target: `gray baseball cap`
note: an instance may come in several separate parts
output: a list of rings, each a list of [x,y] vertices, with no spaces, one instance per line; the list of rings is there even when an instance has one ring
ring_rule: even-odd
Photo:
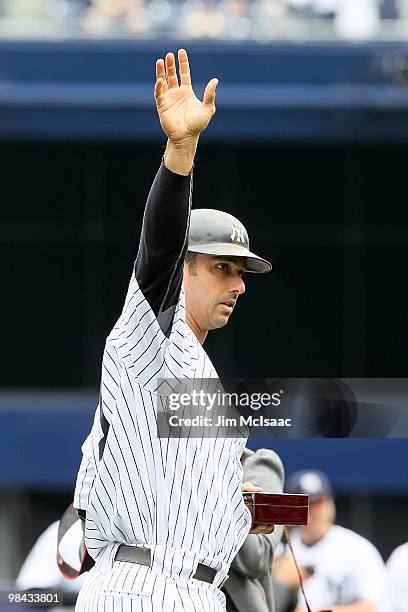
[[[246,258],[246,272],[264,273],[272,270],[272,264],[266,260],[253,253],[249,249],[249,240],[247,231],[240,221],[229,213],[213,209],[195,209],[191,211],[188,250],[193,252],[211,255],[220,255],[242,257]]]
[[[292,474],[287,480],[285,489],[287,493],[300,494],[305,494],[309,496],[311,502],[326,497],[332,497],[333,495],[332,487],[328,477],[325,473],[319,470],[302,470]]]

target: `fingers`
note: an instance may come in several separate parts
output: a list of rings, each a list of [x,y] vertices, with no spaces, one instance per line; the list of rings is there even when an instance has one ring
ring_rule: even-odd
[[[267,524],[263,525],[256,524],[250,531],[250,533],[254,535],[263,534],[269,534],[273,532],[276,526],[272,524]]]
[[[204,93],[203,102],[206,106],[215,107],[215,98],[216,90],[218,83],[218,78],[214,78],[209,81],[209,82],[206,87]]]
[[[164,90],[165,84],[164,86],[165,80],[164,82],[161,78],[156,81],[154,91],[154,95],[157,101]]]
[[[171,88],[178,87],[179,85],[176,71],[176,67],[175,58],[173,53],[166,53],[165,63],[167,80],[168,87]]]
[[[164,80],[166,79],[165,70],[164,60],[161,58],[156,60],[156,80],[160,78]]]
[[[262,491],[262,488],[252,484],[253,483],[247,482],[246,482],[241,485],[241,491],[244,492],[253,492]]]
[[[163,79],[165,88],[175,88],[179,86],[179,83],[177,75],[175,57],[173,53],[170,52],[165,55],[165,60],[159,58],[156,62],[156,80]],[[178,53],[178,57],[180,81],[180,85],[191,87],[191,76],[188,57],[187,53],[185,49],[179,49]],[[218,81],[214,79],[207,85],[210,86],[208,97],[208,104],[214,104],[214,89]]]
[[[187,53],[184,49],[180,49],[178,52],[179,69],[181,85],[191,86],[191,77],[190,73],[189,62]]]
[[[156,99],[165,91],[168,89],[167,81],[166,80],[164,60],[160,58],[156,62],[156,81],[154,91],[154,95]]]

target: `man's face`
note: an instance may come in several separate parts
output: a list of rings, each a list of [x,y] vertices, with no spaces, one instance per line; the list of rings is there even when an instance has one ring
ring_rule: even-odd
[[[245,285],[242,276],[245,269],[245,259],[240,257],[230,257],[206,255],[197,253],[193,263],[184,264],[184,284],[186,300],[187,319],[195,325],[201,332],[205,333],[210,330],[221,328],[226,325],[240,295],[245,292]]]
[[[335,517],[335,506],[334,501],[332,497],[327,496],[320,499],[310,502],[309,513],[309,524],[315,526],[330,526],[334,523]]]
[[[310,501],[309,506],[309,514],[307,526],[302,527],[300,534],[301,540],[307,545],[311,545],[323,538],[327,534],[334,522],[336,510],[334,501],[332,497],[327,496],[317,500]]]

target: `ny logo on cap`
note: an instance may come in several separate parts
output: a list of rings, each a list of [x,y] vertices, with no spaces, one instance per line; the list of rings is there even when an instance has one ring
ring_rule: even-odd
[[[238,242],[245,243],[244,230],[245,232],[243,225],[237,225],[239,224],[234,222],[231,226],[231,237],[230,235],[231,240]]]

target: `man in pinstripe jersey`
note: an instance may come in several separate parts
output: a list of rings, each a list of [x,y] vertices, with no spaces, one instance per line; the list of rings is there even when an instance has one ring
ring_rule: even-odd
[[[217,378],[217,373],[202,346],[208,331],[226,324],[239,296],[244,292],[243,270],[250,269],[250,258],[199,253],[186,257],[190,219],[193,162],[200,133],[206,128],[214,113],[217,79],[209,80],[201,102],[193,93],[187,52],[179,50],[179,77],[173,53],[156,62],[155,98],[159,119],[168,140],[162,164],[153,183],[146,206],[138,254],[121,315],[106,342],[103,358],[99,401],[92,429],[82,448],[83,456],[76,483],[74,505],[84,522],[86,548],[95,562],[79,595],[76,608],[78,612],[100,610],[155,611],[220,611],[225,609],[225,597],[219,588],[227,576],[230,564],[251,529],[251,516],[242,499],[241,490],[260,490],[248,483],[242,485],[241,457],[246,438],[159,438],[157,434],[157,409],[163,399],[158,389],[158,380],[165,378]],[[247,251],[263,270],[268,272],[271,264]],[[242,241],[243,230],[237,225],[231,235]]]

